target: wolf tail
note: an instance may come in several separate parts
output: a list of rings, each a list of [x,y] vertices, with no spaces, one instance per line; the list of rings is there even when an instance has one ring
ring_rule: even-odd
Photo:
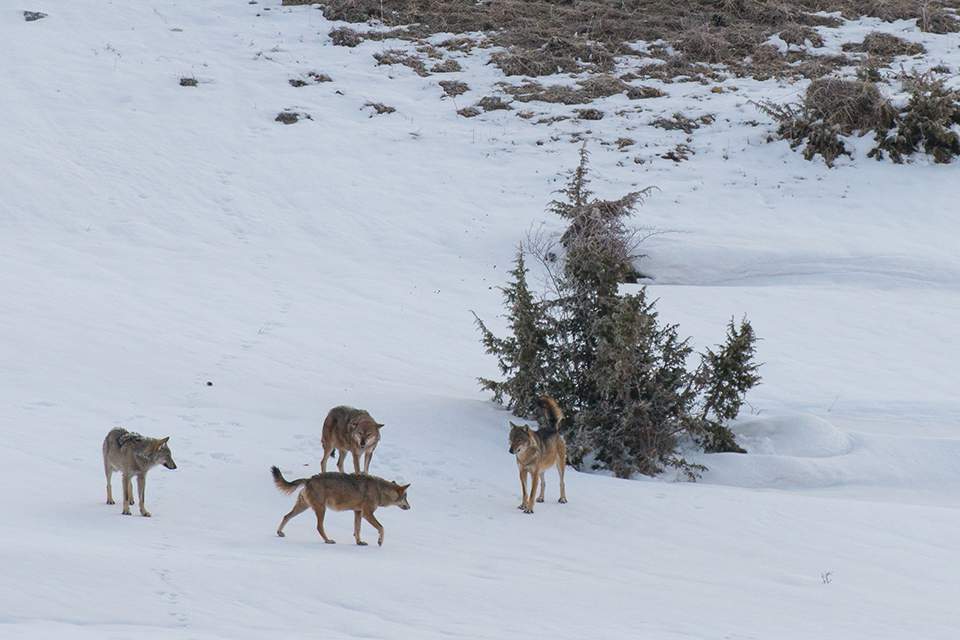
[[[544,395],[538,398],[538,405],[543,412],[545,423],[553,430],[558,430],[561,423],[564,418],[564,414],[557,403],[552,397]]]
[[[296,490],[297,487],[306,483],[309,480],[305,478],[295,480],[291,482],[285,479],[278,467],[272,465],[271,471],[275,484],[279,490],[287,494],[289,494]]]

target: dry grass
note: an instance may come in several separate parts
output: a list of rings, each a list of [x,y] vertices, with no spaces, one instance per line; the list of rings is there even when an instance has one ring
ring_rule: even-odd
[[[411,69],[420,76],[424,77],[430,75],[423,61],[418,58],[398,49],[392,49],[379,53],[374,53],[372,57],[377,61],[377,65],[400,65],[405,66]]]
[[[602,120],[605,113],[595,108],[585,108],[583,109],[576,109],[575,112],[578,119],[585,120]]]
[[[865,132],[870,130],[889,126],[892,116],[892,108],[889,103],[881,94],[875,84],[858,80],[848,80],[836,78],[825,78],[812,81],[806,92],[803,105],[812,120],[821,120],[829,126],[837,127],[841,133]]]
[[[873,16],[884,20],[917,19],[923,30],[941,33],[960,30],[960,22],[947,10],[960,8],[960,0],[690,0],[680,3],[670,0],[494,0],[483,2],[473,0],[326,0],[323,13],[330,19],[363,24],[373,20],[394,28],[391,32],[341,34],[345,44],[359,38],[391,37],[417,40],[434,33],[484,33],[483,44],[504,47],[491,60],[507,75],[532,77],[563,72],[610,72],[616,57],[641,55],[626,43],[662,40],[675,46],[681,55],[672,59],[664,52],[665,65],[647,67],[642,73],[664,79],[669,74],[701,81],[716,73],[701,64],[724,64],[737,75],[753,75],[754,61],[763,60],[762,76],[804,76],[812,79],[829,71],[831,63],[808,61],[806,52],[796,50],[788,56],[774,56],[763,49],[768,38],[777,33],[789,44],[819,46],[820,38],[813,26],[838,26],[836,18],[810,15],[816,11],[840,11],[844,17]],[[456,36],[436,46],[464,51],[477,47],[476,37]],[[283,4],[304,4],[303,0],[283,0]]]
[[[866,36],[861,43],[846,43],[841,47],[846,52],[861,52],[873,57],[888,64],[895,56],[910,56],[923,54],[927,51],[922,44],[909,42],[892,34],[877,32],[872,32]]]
[[[687,135],[691,134],[702,125],[708,125],[714,122],[714,117],[708,114],[695,119],[691,119],[682,113],[676,112],[669,118],[657,118],[650,125],[667,130],[683,130]]]
[[[448,59],[433,65],[430,69],[430,73],[449,73],[462,71],[461,65],[456,60]]]
[[[511,105],[498,96],[485,96],[477,102],[476,106],[483,109],[486,112],[498,110],[512,110]]]
[[[467,106],[469,107],[461,108],[456,112],[463,117],[470,118],[480,115],[481,111],[477,108],[472,106]]]
[[[393,107],[382,103],[367,102],[364,106],[367,107],[372,108],[376,115],[381,115],[393,113],[397,110]]]
[[[806,25],[791,24],[781,30],[779,36],[787,45],[804,46],[809,42],[812,47],[816,48],[823,47],[824,43],[823,39],[820,35],[813,27]]]
[[[626,93],[627,97],[632,100],[643,99],[650,99],[668,96],[665,92],[655,87],[649,86],[641,85],[628,88]]]
[[[438,83],[444,91],[446,97],[455,97],[464,94],[469,90],[469,86],[465,82],[452,80],[445,80]]]
[[[361,43],[364,39],[363,35],[353,29],[346,27],[339,27],[331,30],[328,34],[332,44],[336,46],[355,47]]]

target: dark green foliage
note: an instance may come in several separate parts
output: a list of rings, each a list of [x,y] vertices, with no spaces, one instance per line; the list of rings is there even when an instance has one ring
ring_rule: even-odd
[[[536,396],[546,393],[557,400],[567,415],[562,427],[568,442],[568,460],[576,466],[589,461],[596,468],[605,468],[622,478],[638,473],[652,475],[672,466],[693,480],[704,467],[687,463],[677,452],[682,440],[693,440],[712,450],[735,450],[736,444],[724,423],[736,417],[747,389],[758,381],[752,361],[754,338],[748,322],[730,327],[727,344],[716,353],[708,350],[698,371],[688,371],[687,361],[692,352],[687,339],[681,338],[676,325],[662,323],[644,288],[632,295],[621,295],[621,284],[643,277],[635,269],[637,237],[626,223],[648,191],[635,192],[616,200],[599,200],[590,192],[587,174],[588,154],[582,150],[579,166],[572,172],[561,199],[550,204],[550,210],[570,223],[557,246],[529,246],[529,254],[538,258],[553,289],[550,298],[534,299],[527,285],[523,250],[519,253],[510,286],[503,289],[512,336],[499,339],[477,318],[487,352],[497,357],[504,381],[481,380],[481,385],[520,416],[534,417]]]
[[[475,321],[482,334],[482,340],[487,352],[497,357],[499,368],[506,379],[501,382],[480,378],[481,386],[493,393],[495,402],[503,403],[506,395],[508,408],[520,417],[531,417],[537,414],[537,400],[545,378],[544,358],[548,351],[548,334],[543,304],[535,300],[528,287],[526,279],[527,270],[522,249],[517,252],[514,269],[510,272],[513,279],[509,286],[501,288],[509,322],[511,337],[503,339],[496,337],[474,313]]]
[[[841,129],[838,125],[832,125],[815,118],[806,108],[788,104],[782,105],[767,101],[762,103],[755,103],[758,108],[778,122],[776,137],[788,141],[792,150],[804,144],[803,155],[806,160],[812,160],[818,155],[822,156],[826,165],[832,167],[836,159],[843,155],[851,156],[840,137]]]
[[[910,98],[906,107],[897,114],[892,125],[888,128],[878,129],[876,135],[876,145],[868,155],[881,160],[887,153],[895,163],[902,163],[905,157],[921,151],[932,156],[937,163],[950,163],[953,157],[960,156],[960,136],[951,128],[960,124],[960,92],[947,89],[942,80],[927,75],[909,79]]]
[[[691,351],[687,340],[679,339],[676,325],[660,325],[652,302],[647,302],[645,289],[638,294],[622,296],[608,317],[598,319],[591,330],[598,338],[596,358],[589,375],[598,394],[597,401],[577,414],[577,438],[590,447],[597,461],[620,477],[628,477],[636,472],[651,475],[661,472],[672,460],[678,444],[678,438],[688,430],[695,393],[691,389],[685,360]]]
[[[727,328],[726,341],[716,352],[708,348],[702,356],[701,366],[696,375],[695,384],[701,389],[702,403],[699,418],[705,431],[703,442],[705,450],[709,452],[746,452],[736,444],[733,435],[724,423],[734,419],[739,413],[747,392],[761,381],[757,372],[760,365],[754,362],[756,337],[751,324],[744,318],[738,326],[731,318]]]

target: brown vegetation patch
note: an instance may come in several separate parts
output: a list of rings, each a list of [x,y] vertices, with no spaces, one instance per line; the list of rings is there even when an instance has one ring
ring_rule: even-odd
[[[373,56],[377,62],[377,65],[401,65],[410,68],[420,76],[424,77],[430,75],[423,61],[418,58],[398,49],[391,49],[380,53],[374,53]]]
[[[511,105],[498,96],[485,96],[477,102],[476,106],[488,112],[498,110],[512,110]]]
[[[804,47],[808,41],[812,47],[816,48],[823,47],[824,43],[823,39],[815,29],[807,25],[791,24],[780,31],[779,38],[789,45],[799,46]]]
[[[449,73],[462,71],[461,65],[456,60],[448,59],[434,65],[430,68],[430,72],[435,73]]]
[[[663,97],[667,95],[665,92],[655,87],[649,86],[641,85],[628,88],[626,93],[627,97],[632,100],[643,99],[649,99]]]
[[[643,70],[659,78],[670,72],[696,80],[711,75],[696,66],[700,63],[724,64],[739,75],[752,75],[747,59],[756,57],[755,50],[777,32],[787,43],[819,45],[819,36],[811,27],[839,25],[837,18],[810,15],[819,11],[840,11],[844,17],[874,16],[884,20],[916,19],[922,30],[941,33],[960,30],[960,21],[949,11],[960,7],[960,0],[691,0],[681,3],[665,0],[494,0],[488,3],[471,0],[326,0],[323,11],[328,19],[359,23],[377,20],[390,27],[408,26],[391,32],[390,36],[415,40],[436,33],[485,33],[484,44],[504,47],[491,60],[507,75],[537,76],[562,72],[605,72],[612,69],[615,56],[657,55],[652,46],[642,55],[627,43],[663,41],[674,45],[681,55],[668,66]],[[770,58],[764,72],[769,75],[803,75],[819,73],[822,66],[790,66],[807,54],[795,51],[801,58]],[[436,46],[468,51],[477,43],[468,36],[455,36]],[[284,4],[299,4],[303,0],[283,0]],[[359,37],[384,37],[365,33]]]
[[[481,111],[475,107],[470,106],[459,109],[457,112],[460,115],[467,118],[471,118],[480,115]]]
[[[604,112],[594,108],[587,108],[575,110],[578,118],[584,120],[601,120],[604,116]]]
[[[347,27],[338,27],[331,30],[328,34],[332,44],[336,46],[355,47],[363,41],[364,37],[357,31]]]
[[[368,102],[363,106],[372,108],[376,115],[380,115],[393,113],[397,110],[394,107],[380,103]]]
[[[443,80],[438,83],[444,91],[445,95],[448,97],[455,97],[464,94],[469,90],[469,86],[465,82],[453,80]]]
[[[863,132],[888,125],[892,116],[892,109],[889,103],[880,93],[875,84],[858,80],[848,80],[836,78],[821,78],[810,83],[805,95],[803,105],[813,119],[823,121],[828,125],[837,127],[843,133]]]
[[[842,50],[849,52],[861,52],[887,63],[897,56],[909,56],[922,54],[927,51],[922,44],[909,42],[892,34],[877,32],[872,32],[866,36],[861,43],[843,43]]]

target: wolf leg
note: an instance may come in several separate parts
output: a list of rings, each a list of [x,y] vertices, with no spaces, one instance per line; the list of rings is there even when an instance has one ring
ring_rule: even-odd
[[[131,476],[127,473],[122,471],[123,495],[123,509],[122,513],[125,515],[131,515],[130,508],[129,508],[132,503],[132,485]]]
[[[336,542],[332,539],[328,538],[324,530],[323,522],[325,513],[325,506],[315,507],[315,511],[317,516],[317,529],[319,533],[323,539],[325,543],[329,544],[333,544]]]
[[[352,452],[354,471],[355,474],[359,475],[360,473],[359,453],[355,452]]]
[[[328,459],[334,447],[328,447],[326,443],[323,443],[323,456],[321,462],[321,472],[325,473]]]
[[[545,477],[543,471],[539,475],[540,490],[539,495],[536,501],[542,503],[544,502],[545,482]]]
[[[531,473],[531,488],[528,500],[527,501],[527,508],[523,510],[529,514],[534,513],[534,507],[535,497],[537,492],[540,474],[535,471]]]
[[[565,490],[564,474],[565,472],[565,454],[557,463],[557,469],[559,474],[560,490],[560,494],[559,503],[566,503],[567,501]]]
[[[115,504],[112,494],[112,474],[113,472],[105,456],[104,457],[104,468],[106,479],[106,504],[111,505]]]
[[[525,510],[527,502],[527,472],[521,468],[519,472],[522,491],[522,498],[521,503],[518,507],[518,509]]]
[[[338,449],[338,456],[337,465],[339,472],[344,473],[344,465],[347,451],[344,449]]]
[[[151,517],[151,513],[145,508],[145,495],[146,473],[137,474],[137,485],[138,491],[140,512],[143,517]]]
[[[354,532],[356,544],[360,546],[365,546],[368,544],[362,541],[360,537],[361,523],[361,511],[356,510],[354,511],[355,517]]]
[[[364,469],[363,471],[364,475],[369,475],[369,469],[373,454],[373,451],[366,451],[364,458]]]
[[[298,496],[298,497],[291,511],[284,516],[277,530],[277,535],[280,537],[285,537],[283,530],[289,520],[295,517],[304,511],[309,507],[304,497],[302,491]]]
[[[378,545],[382,546],[384,539],[384,530],[380,522],[375,517],[372,509],[365,509],[363,512],[363,517],[373,526],[378,530]]]

